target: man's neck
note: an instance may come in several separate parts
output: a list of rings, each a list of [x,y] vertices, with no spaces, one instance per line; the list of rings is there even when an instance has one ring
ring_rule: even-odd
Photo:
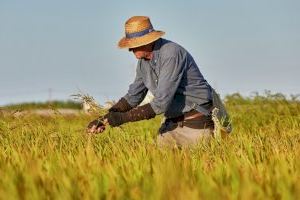
[[[145,59],[147,60],[151,60],[153,58],[153,54],[155,43],[154,41],[153,43],[151,43],[150,49],[151,47],[151,52],[149,52],[145,55]]]

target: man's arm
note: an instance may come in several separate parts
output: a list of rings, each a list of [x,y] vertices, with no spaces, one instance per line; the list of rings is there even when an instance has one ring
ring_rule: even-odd
[[[112,126],[116,126],[120,124],[125,123],[124,121],[136,119],[137,116],[139,116],[139,110],[135,109],[133,111],[132,109],[138,105],[142,102],[146,95],[148,90],[145,86],[141,75],[140,66],[140,61],[139,63],[136,72],[136,76],[134,81],[129,87],[128,93],[123,97],[114,105],[108,110],[110,112],[105,116],[103,117],[101,116],[97,119],[89,123],[87,130],[88,132],[92,133],[96,133],[103,132],[105,129],[105,125],[106,125],[109,118],[110,120],[111,118],[110,123]],[[119,113],[124,113],[124,115],[122,115],[122,122],[120,121],[121,117],[120,117]],[[149,110],[150,109],[146,107],[141,110],[147,109],[145,110]],[[149,113],[152,115],[154,111],[151,112]],[[132,111],[133,112],[126,112],[128,111]],[[102,123],[105,121],[106,123]],[[155,112],[154,115],[155,117]]]
[[[129,89],[126,95],[123,97],[128,103],[133,108],[139,105],[144,99],[146,95],[148,90],[144,84],[142,76],[140,61],[139,60],[136,71],[136,76],[134,81],[129,87]]]
[[[112,112],[126,112],[132,109],[133,108],[127,101],[123,96],[122,98],[107,111]]]
[[[118,126],[127,122],[132,122],[137,121],[154,118],[156,115],[150,104],[149,103],[142,106],[139,106],[127,112],[111,112],[104,116],[104,120],[105,118],[109,124],[114,127],[117,126]]]
[[[133,109],[127,112],[123,113],[118,112],[112,113],[107,114],[105,117],[111,126],[118,126],[124,123],[129,122],[138,121],[146,119],[150,119],[156,116],[156,114],[164,113],[168,108],[173,99],[181,80],[186,68],[185,59],[180,58],[181,54],[173,54],[173,55],[165,59],[161,67],[161,71],[159,77],[158,85],[156,93],[154,100],[150,103]]]
[[[109,109],[109,112],[126,112],[130,110],[140,104],[144,99],[146,95],[148,90],[145,86],[141,75],[140,66],[140,62],[137,67],[135,80],[134,81],[129,87],[129,89],[126,95],[123,97],[114,105]]]

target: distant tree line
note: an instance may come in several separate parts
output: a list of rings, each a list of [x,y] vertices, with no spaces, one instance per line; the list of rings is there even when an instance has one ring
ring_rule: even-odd
[[[81,109],[82,107],[81,103],[74,101],[70,100],[66,101],[62,101],[56,100],[57,101],[43,102],[32,102],[16,104],[12,104],[2,107],[6,109],[19,110],[38,109],[59,109],[63,108],[72,109]]]

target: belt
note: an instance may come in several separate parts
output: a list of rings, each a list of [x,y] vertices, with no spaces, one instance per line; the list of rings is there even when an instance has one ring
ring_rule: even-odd
[[[168,118],[167,120],[174,122],[172,123],[177,123],[177,125],[181,127],[185,126],[190,128],[199,129],[211,128],[212,129],[214,128],[214,124],[212,119],[211,116],[206,116],[203,114],[195,110],[192,110],[192,111],[185,113],[185,114],[178,117],[172,118]]]

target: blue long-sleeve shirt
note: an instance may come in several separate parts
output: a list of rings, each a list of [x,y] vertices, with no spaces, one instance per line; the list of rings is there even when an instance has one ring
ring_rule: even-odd
[[[154,99],[150,104],[156,114],[164,113],[167,118],[176,117],[191,110],[190,104],[186,102],[191,102],[200,105],[207,103],[211,100],[210,86],[204,78],[191,55],[181,46],[173,42],[161,38],[154,43],[153,58],[150,60],[141,59],[138,61],[135,80],[129,87],[128,93],[124,97],[131,106],[136,107],[143,100],[149,89],[154,96]]]

